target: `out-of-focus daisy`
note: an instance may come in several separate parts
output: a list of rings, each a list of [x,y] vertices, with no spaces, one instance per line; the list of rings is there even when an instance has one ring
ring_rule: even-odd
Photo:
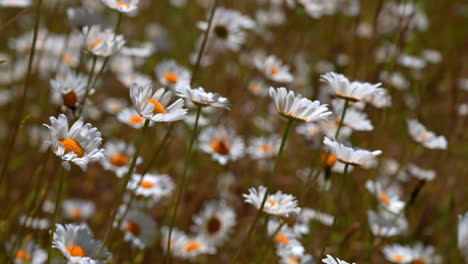
[[[155,69],[156,76],[159,82],[165,86],[169,87],[174,88],[179,84],[185,82],[189,82],[191,77],[190,71],[183,67],[179,65],[173,60],[167,60],[160,63]]]
[[[46,262],[47,258],[47,254],[45,250],[40,247],[35,241],[31,240],[18,246],[14,250],[14,259],[13,264],[42,264]],[[9,252],[14,242],[17,238],[13,237],[10,243],[6,243],[6,247]]]
[[[413,164],[408,164],[407,169],[410,174],[416,178],[420,180],[423,180],[430,181],[436,178],[436,172],[433,170],[426,170],[419,167]]]
[[[361,149],[355,149],[346,146],[336,141],[332,140],[325,136],[323,143],[329,147],[333,155],[341,162],[352,165],[357,166],[361,165],[368,160],[376,156],[380,155],[383,151],[377,150],[372,152],[367,150]]]
[[[172,98],[172,92],[161,88],[157,90],[153,93],[153,89],[151,83],[134,83],[130,88],[130,97],[137,112],[143,117],[155,122],[171,122],[181,120],[185,118],[187,111],[188,110],[183,108],[184,103],[183,99],[178,99],[173,103],[169,105]]]
[[[64,105],[70,109],[75,110],[80,103],[82,103],[84,96],[86,92],[87,79],[84,75],[75,73],[69,70],[65,71],[67,72],[57,74],[56,78],[51,80],[50,83],[52,89],[51,94],[52,100],[56,103],[60,105]]]
[[[192,230],[200,236],[209,244],[215,247],[222,245],[227,238],[229,234],[232,230],[236,222],[236,215],[234,210],[230,207],[226,205],[225,201],[210,201],[205,203],[201,211],[196,215],[193,218],[194,225],[192,226]]]
[[[335,217],[329,214],[315,210],[308,208],[303,208],[297,219],[301,222],[308,223],[312,220],[315,220],[326,226],[332,226],[334,221]]]
[[[77,120],[70,128],[66,115],[60,114],[57,120],[55,117],[50,117],[51,125],[44,125],[49,128],[50,134],[50,140],[46,141],[51,147],[56,155],[60,157],[63,161],[62,164],[67,170],[70,170],[70,162],[77,164],[83,171],[86,171],[89,163],[102,160],[106,157],[104,149],[98,149],[102,141],[101,134],[97,129],[88,123],[84,125],[82,119]]]
[[[394,193],[384,191],[381,183],[377,181],[368,180],[365,185],[368,190],[377,198],[382,206],[387,210],[395,214],[399,214],[404,207],[405,207],[405,203],[399,199],[399,197]]]
[[[134,11],[138,8],[138,5],[140,0],[102,0],[102,2],[110,8],[111,8],[123,13],[128,13]]]
[[[254,79],[250,81],[248,85],[248,90],[255,95],[262,96],[263,96],[267,95],[268,87],[264,81],[259,79]]]
[[[217,107],[229,109],[230,104],[227,98],[221,96],[220,94],[208,92],[205,91],[204,88],[200,87],[196,89],[191,89],[189,85],[182,85],[177,87],[177,95],[188,100],[198,106],[206,107],[207,106]]]
[[[468,261],[468,212],[464,212],[466,213],[463,215],[459,215],[458,220],[459,218],[458,225],[458,234],[457,239],[458,247],[461,253],[465,259],[465,261]]]
[[[412,249],[408,247],[403,246],[399,244],[393,244],[391,245],[387,245],[383,247],[382,251],[384,254],[385,258],[389,261],[393,263],[411,263],[414,259],[414,254]]]
[[[122,35],[117,35],[110,29],[103,29],[99,26],[93,26],[89,27],[87,26],[83,28],[83,33],[85,37],[85,43],[84,48],[89,52],[97,56],[107,57],[113,55],[123,47],[125,41]]]
[[[350,82],[344,75],[331,72],[329,72],[321,76],[321,81],[327,84],[334,92],[337,97],[347,100],[352,101],[360,101],[376,93],[380,93],[383,88],[379,88],[381,84],[379,83],[375,84],[356,82]]]
[[[296,95],[293,91],[288,91],[283,87],[277,89],[270,87],[269,91],[270,95],[274,101],[278,112],[280,115],[286,118],[291,119],[302,122],[309,122],[324,119],[332,113],[328,109],[327,105],[322,105],[318,100],[312,101],[308,99],[303,97],[299,94]]]
[[[143,249],[148,246],[151,246],[153,242],[156,229],[156,224],[153,219],[148,216],[142,212],[136,209],[132,209],[127,212],[125,218],[121,222],[120,228],[124,233],[124,240],[130,242],[132,246],[138,248]]]
[[[0,7],[14,7],[18,8],[27,7],[31,5],[32,1],[30,0],[0,0]]]
[[[50,226],[50,221],[46,218],[35,217],[33,216],[21,215],[19,219],[19,223],[22,225],[23,225],[28,228],[38,230],[45,230],[49,228]]]
[[[357,109],[353,107],[349,107],[346,111],[345,117],[344,117],[342,126],[346,126],[354,130],[359,131],[370,131],[374,129],[374,128],[366,113],[362,112]],[[335,122],[338,126],[344,109],[342,103],[336,99],[332,101],[333,111],[335,118]]]
[[[278,191],[274,194],[268,194],[263,210],[267,214],[279,216],[288,216],[291,214],[298,214],[301,209],[297,206],[297,202],[296,198],[292,195],[284,194],[280,191]],[[244,194],[245,202],[251,204],[258,209],[260,209],[263,199],[267,190],[265,186],[260,186],[258,189],[254,188],[250,188],[248,194]]]
[[[427,130],[424,125],[413,119],[408,119],[407,123],[410,135],[416,142],[420,143],[424,146],[431,149],[447,149],[447,139],[443,136],[437,136],[432,132]]]
[[[396,215],[385,210],[381,210],[378,212],[372,211],[368,211],[368,223],[370,227],[372,234],[376,236],[383,237],[391,237],[396,236],[402,234],[406,232],[408,228],[408,222],[405,216],[401,214],[400,215]]]
[[[252,138],[249,142],[249,146],[246,150],[253,159],[266,159],[274,157],[277,154],[280,147],[281,140],[278,135],[274,135],[267,137],[260,137]]]
[[[103,109],[110,114],[117,114],[123,110],[126,107],[127,103],[125,99],[121,98],[106,98],[103,104]]]
[[[107,157],[100,162],[104,169],[112,171],[116,174],[117,177],[121,178],[127,173],[130,166],[131,160],[134,154],[135,150],[133,145],[126,143],[122,141],[113,140],[115,141],[110,141],[106,143],[104,147],[106,151]],[[142,162],[142,158],[138,157],[136,162],[136,166]]]
[[[119,120],[119,121],[135,128],[140,129],[144,126],[145,120],[135,109],[131,108],[124,108],[117,116]]]
[[[430,245],[426,246],[420,242],[419,242],[412,246],[414,257],[412,264],[441,264],[442,262],[442,257],[438,254],[437,253],[434,247]]]
[[[277,57],[273,56],[269,56],[264,59],[258,58],[255,61],[255,65],[257,69],[264,73],[267,78],[276,82],[281,82],[288,83],[293,81],[293,75],[289,71],[289,66],[283,64]]]
[[[214,254],[216,251],[216,249],[207,243],[205,239],[200,236],[193,237],[189,236],[180,236],[174,241],[176,241],[173,245],[172,251],[174,251],[174,255],[181,258],[186,259],[193,259],[201,255],[208,254]]]
[[[95,206],[93,202],[88,200],[76,199],[68,199],[63,202],[62,206],[64,214],[64,215],[67,219],[71,219],[75,221],[84,221],[89,219],[94,215],[95,211]]]
[[[211,155],[213,159],[220,163],[220,164],[224,165],[230,160],[234,161],[238,159],[244,155],[244,144],[243,139],[236,135],[235,131],[221,126],[222,127],[209,127],[205,129],[200,133],[199,140],[199,146],[202,151]]]
[[[338,259],[340,258],[335,258],[330,255],[327,255],[327,257],[323,259],[322,260],[323,263],[328,264],[349,264],[349,263],[343,260]]]
[[[149,198],[156,201],[164,197],[170,196],[174,188],[174,184],[172,180],[168,175],[156,174],[149,173],[144,175],[136,174],[133,175],[131,181],[129,182],[128,189],[135,190],[135,194],[140,197]],[[140,178],[143,176],[143,179]]]
[[[96,264],[101,263],[105,263],[104,260],[108,258],[111,254],[104,248],[94,260],[94,258],[98,250],[101,246],[101,241],[94,240],[91,232],[87,226],[83,225],[68,224],[64,225],[57,224],[56,230],[53,236],[53,247],[58,249],[67,260],[69,263],[78,263],[82,264],[87,263],[91,263]]]

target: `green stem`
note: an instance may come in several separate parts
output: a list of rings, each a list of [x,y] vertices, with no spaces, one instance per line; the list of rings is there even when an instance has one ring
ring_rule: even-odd
[[[196,116],[195,122],[188,147],[187,153],[187,157],[185,161],[184,171],[179,178],[179,182],[178,189],[176,197],[175,207],[173,211],[171,216],[169,230],[168,237],[166,245],[167,253],[164,258],[164,263],[170,262],[170,264],[172,260],[170,244],[172,232],[180,203],[183,191],[184,191],[188,173],[188,168],[190,164],[192,157],[193,151],[193,147],[197,134],[199,119],[201,114],[202,106],[198,106]]]
[[[86,90],[81,103],[79,111],[77,117],[78,118],[80,117],[83,111],[86,100],[89,95],[91,88],[92,85],[91,85],[93,77],[95,70],[97,60],[97,56],[95,55],[93,55],[91,71],[90,70],[89,76],[87,82]]]
[[[48,250],[47,264],[50,264],[52,257],[51,257],[53,237],[56,230],[56,226],[58,211],[60,210],[61,204],[62,193],[63,189],[65,174],[65,168],[62,168],[62,173],[61,171],[60,179],[57,196],[52,221],[52,227],[49,239]]]
[[[349,105],[349,100],[347,99],[343,99],[345,100],[344,105],[344,107],[341,115],[340,122],[339,122],[337,130],[335,134],[335,139],[338,140],[338,137],[340,133],[341,129],[343,125],[343,123],[345,116],[347,110]]]

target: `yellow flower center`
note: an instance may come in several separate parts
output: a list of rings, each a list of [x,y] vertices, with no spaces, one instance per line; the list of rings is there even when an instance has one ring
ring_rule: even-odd
[[[82,210],[79,208],[73,208],[70,213],[71,217],[74,219],[81,219],[82,217]]]
[[[200,249],[201,247],[200,243],[199,243],[195,241],[190,241],[186,244],[185,249],[188,252],[196,251]]]
[[[219,154],[224,155],[226,155],[230,153],[230,144],[224,140],[213,140],[210,145],[213,150],[214,151]]]
[[[127,230],[136,236],[137,236],[141,233],[141,229],[140,225],[134,222],[130,221],[128,221],[126,225]]]
[[[72,257],[87,257],[87,253],[86,252],[82,247],[75,245],[71,245],[66,248],[69,253]]]
[[[277,75],[280,71],[277,67],[273,66],[271,66],[270,69],[270,73],[273,75]]]
[[[178,79],[179,79],[177,74],[173,72],[168,72],[164,73],[164,79],[170,83],[175,84],[177,83]]]
[[[70,92],[66,94],[62,94],[62,98],[64,103],[67,107],[74,108],[76,105],[78,101],[78,98],[75,92],[74,91],[70,91]]]
[[[147,99],[148,103],[152,103],[154,106],[153,114],[165,114],[166,112],[166,111],[163,105],[158,101],[154,99]]]
[[[15,255],[15,259],[20,260],[27,261],[27,262],[31,261],[31,257],[30,254],[29,254],[25,251],[20,249],[20,250],[17,251]]]
[[[84,151],[80,143],[75,140],[71,138],[66,138],[59,141],[61,143],[64,145],[65,150],[64,154],[66,154],[70,152],[73,152],[80,158],[84,156]]]
[[[116,4],[119,6],[123,6],[127,8],[129,8],[132,6],[128,3],[120,1],[116,1]]]
[[[155,183],[151,181],[147,180],[143,180],[142,182],[141,180],[140,187],[146,189],[150,189],[154,187],[155,185]]]
[[[379,194],[379,196],[380,200],[386,204],[386,205],[390,205],[391,201],[389,197],[384,193],[383,192]]]
[[[272,207],[278,204],[276,203],[278,202],[276,202],[272,200],[268,200],[265,202],[271,206],[269,207]]]
[[[272,150],[271,145],[267,144],[263,144],[262,146],[261,144],[261,148],[260,146],[262,152],[266,153],[270,153]]]
[[[128,164],[129,158],[125,155],[121,153],[117,153],[111,157],[111,163],[115,166],[119,167],[124,166]]]
[[[405,261],[406,257],[404,255],[396,254],[398,255],[394,255],[392,258],[393,260],[397,262],[401,262]]]
[[[420,135],[420,136],[422,140],[426,140],[429,136],[427,133],[423,133],[421,134]]]
[[[103,40],[101,39],[97,39],[92,43],[91,48],[94,48],[103,42]]]
[[[130,117],[129,122],[136,124],[140,124],[144,122],[144,118],[139,115],[134,115]]]
[[[329,153],[321,153],[321,159],[324,164],[324,165],[326,168],[330,168],[334,166],[338,160],[337,159],[335,156]]]
[[[278,234],[275,239],[276,241],[276,242],[285,244],[286,245],[290,244],[289,243],[289,241],[287,237],[281,234]]]

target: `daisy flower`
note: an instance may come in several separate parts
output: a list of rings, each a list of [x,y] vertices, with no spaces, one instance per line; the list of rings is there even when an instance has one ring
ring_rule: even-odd
[[[324,225],[328,226],[332,226],[334,221],[335,217],[329,214],[308,208],[303,208],[298,216],[297,220],[308,224],[311,220],[314,220],[319,222]]]
[[[128,189],[135,190],[135,194],[140,197],[150,198],[156,201],[164,197],[169,197],[174,189],[174,184],[171,178],[167,175],[157,174],[153,174],[149,173],[144,175],[136,174],[133,175],[131,181],[129,182]],[[143,179],[140,178],[143,177]]]
[[[329,147],[332,153],[340,162],[356,166],[359,166],[376,156],[380,155],[383,151],[377,150],[372,152],[367,150],[361,149],[355,149],[346,146],[336,141],[332,140],[327,137],[324,137],[323,143]]]
[[[331,72],[327,72],[329,73],[323,74],[320,78],[322,82],[326,83],[334,92],[336,96],[345,100],[354,101],[361,101],[368,97],[373,95],[376,93],[381,93],[383,89],[379,88],[381,83],[374,84],[357,82],[350,82],[344,75]]]
[[[124,108],[119,114],[118,112],[117,118],[123,123],[133,127],[137,129],[141,129],[144,126],[145,120],[135,109],[131,108]],[[151,122],[150,125],[152,124]]]
[[[293,91],[288,91],[283,87],[277,89],[270,87],[269,91],[270,95],[274,101],[278,112],[280,115],[286,118],[291,119],[302,122],[308,122],[315,121],[320,119],[325,120],[327,116],[332,114],[328,109],[327,105],[320,104],[319,100],[312,101],[308,99],[303,97],[299,94],[296,95]]]
[[[128,13],[134,11],[138,8],[139,0],[102,0],[102,2],[110,8],[118,11],[124,13]]]
[[[43,124],[49,129],[50,135],[50,140],[46,141],[52,148],[54,153],[63,160],[62,165],[65,169],[70,170],[71,168],[69,162],[71,162],[77,165],[84,171],[86,171],[89,163],[102,160],[106,157],[104,149],[98,149],[102,141],[101,134],[97,129],[88,123],[84,125],[81,118],[78,120],[69,128],[67,117],[61,113],[58,118],[50,117],[51,125]]]
[[[174,255],[184,259],[193,259],[201,255],[208,254],[216,254],[216,249],[208,244],[205,239],[199,236],[194,237],[186,236],[182,236],[177,239],[175,244],[173,248],[174,252]]]
[[[383,247],[382,251],[384,254],[385,258],[389,261],[393,263],[411,263],[414,259],[414,254],[412,249],[408,247],[400,245],[401,244],[393,244],[391,245],[387,245]]]
[[[276,82],[289,83],[293,81],[293,77],[289,70],[289,66],[283,64],[277,57],[273,56],[269,56],[263,59],[261,58],[256,58],[255,62],[255,66],[268,78]]]
[[[52,89],[51,93],[52,101],[60,105],[64,105],[70,109],[75,110],[82,101],[85,94],[86,93],[87,79],[84,75],[75,73],[70,70],[67,70],[63,73],[57,74],[56,78],[50,81],[50,85]]]
[[[46,262],[47,258],[47,254],[45,250],[40,247],[35,241],[30,240],[16,248],[14,252],[14,264],[41,264]],[[12,242],[6,245],[6,246],[9,251],[12,245],[13,246],[14,240],[16,240],[16,237],[13,237]]]
[[[127,212],[125,218],[121,222],[120,228],[124,233],[124,240],[130,242],[132,246],[141,249],[143,249],[148,246],[151,246],[153,242],[156,229],[156,224],[153,219],[148,216],[142,212],[136,209],[132,209]]]
[[[85,37],[85,43],[84,48],[89,52],[96,56],[108,57],[114,54],[122,48],[125,42],[125,41],[122,35],[117,35],[110,29],[103,29],[99,26],[87,26],[83,28],[83,33]]]
[[[436,136],[434,132],[429,131],[420,123],[416,120],[412,119],[408,119],[407,123],[410,135],[415,141],[430,149],[447,149],[447,139],[443,136]]]
[[[267,214],[279,216],[284,216],[288,217],[290,213],[291,214],[298,214],[301,209],[297,206],[297,202],[296,198],[292,195],[284,194],[280,191],[278,191],[274,194],[268,194],[263,210]],[[258,209],[260,209],[263,199],[267,190],[265,186],[259,186],[258,190],[254,188],[250,188],[248,194],[244,194],[245,202],[251,204]]]
[[[468,260],[468,212],[467,212],[463,215],[459,215],[458,220],[459,218],[458,225],[458,234],[457,239],[458,247],[461,253],[464,257],[467,262]]]
[[[84,221],[89,219],[94,215],[95,211],[95,206],[93,202],[88,200],[76,199],[68,199],[63,202],[62,207],[64,214],[65,218],[70,219],[76,221]]]
[[[118,178],[122,178],[128,171],[130,166],[131,160],[134,154],[135,150],[134,146],[126,143],[122,141],[113,140],[106,143],[104,147],[106,151],[107,157],[100,161],[101,164],[104,169],[109,170],[114,172]],[[142,158],[139,156],[136,162],[136,166],[142,163]]]
[[[194,225],[192,226],[192,230],[206,241],[210,245],[214,247],[221,246],[228,237],[229,234],[232,230],[236,222],[236,214],[234,210],[230,207],[226,205],[225,201],[210,201],[205,203],[201,211],[196,215],[193,218]]]
[[[408,164],[407,169],[410,174],[416,178],[420,180],[430,181],[436,178],[436,171],[432,170],[426,170],[419,167],[413,164]]]
[[[365,185],[368,190],[379,200],[381,206],[387,210],[395,214],[399,214],[404,208],[405,207],[405,203],[399,199],[399,198],[396,194],[384,191],[381,183],[377,181],[368,180]]]
[[[205,91],[204,88],[200,87],[196,89],[191,89],[189,85],[181,85],[177,87],[177,95],[188,100],[198,106],[204,107],[209,106],[229,109],[230,104],[227,98],[221,96],[220,94],[208,92]]]
[[[183,67],[179,65],[173,60],[167,60],[160,63],[155,69],[156,76],[159,82],[165,86],[169,87],[174,88],[179,84],[190,81],[191,75],[190,71]]]
[[[442,262],[442,257],[438,254],[433,246],[426,246],[420,242],[419,242],[412,246],[414,257],[412,264],[441,264]]]
[[[225,165],[230,160],[234,161],[240,158],[244,155],[244,144],[243,139],[236,135],[235,131],[231,129],[227,129],[221,126],[216,128],[212,127],[208,127],[201,132],[199,138],[199,147],[202,151],[211,155],[213,159],[220,163],[221,165]]]
[[[0,0],[0,7],[12,7],[21,8],[30,6],[32,2],[31,0]]]
[[[110,257],[110,253],[104,248],[95,260],[94,257],[101,246],[101,241],[94,240],[90,229],[85,225],[66,224],[66,225],[57,224],[56,230],[53,236],[52,246],[58,249],[67,260],[70,263],[76,263],[83,264],[87,263],[96,264],[104,264],[106,259]]]
[[[383,237],[391,237],[395,236],[400,235],[406,232],[408,228],[408,222],[405,216],[401,214],[400,215],[396,215],[388,211],[384,210],[380,210],[379,212],[372,211],[368,211],[367,216],[368,214],[368,223],[370,227],[372,234],[376,236]]]
[[[335,258],[330,255],[327,255],[327,257],[323,259],[322,260],[323,263],[328,264],[349,264],[349,263],[343,260],[338,259],[340,258]]]
[[[301,256],[297,256],[297,254],[294,254],[291,250],[285,249],[287,250],[278,250],[277,254],[280,258],[279,264],[308,264],[315,263],[311,255],[307,254]]]
[[[172,91],[167,91],[163,88],[158,89],[153,93],[152,85],[149,83],[134,83],[130,88],[130,97],[137,112],[143,117],[154,122],[171,122],[184,119],[188,110],[183,108],[184,102],[182,98],[169,105],[172,98]]]
[[[356,131],[372,131],[374,128],[366,113],[359,110],[353,107],[349,107],[346,111],[342,126],[348,127]],[[332,101],[332,105],[334,110],[334,121],[338,127],[344,108],[340,101],[336,99]]]
[[[50,223],[49,219],[45,218],[33,217],[34,216],[21,215],[19,218],[19,223],[24,226],[31,229],[38,230],[45,230],[50,228]]]
[[[278,153],[280,146],[281,140],[278,135],[274,135],[267,137],[260,137],[252,138],[249,142],[249,147],[247,148],[247,152],[252,158],[257,160],[260,159],[266,159],[274,157]]]

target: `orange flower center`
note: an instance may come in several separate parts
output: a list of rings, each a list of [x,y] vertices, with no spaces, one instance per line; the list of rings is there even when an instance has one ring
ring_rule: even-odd
[[[153,188],[155,185],[155,183],[151,181],[147,180],[143,180],[142,182],[141,180],[140,186],[141,188],[148,189]]]
[[[91,46],[91,48],[94,48],[103,42],[103,40],[101,39],[98,39],[94,40],[94,41]]]
[[[177,74],[173,72],[168,72],[164,73],[164,79],[170,83],[175,84],[177,83],[178,79],[179,79]]]
[[[71,245],[66,248],[70,255],[74,257],[87,257],[87,253],[86,252],[82,247],[75,245]]]
[[[425,140],[430,136],[426,133],[422,133],[420,136],[422,140]]]
[[[200,243],[199,243],[195,241],[190,241],[186,244],[185,248],[187,252],[190,252],[195,251],[200,249],[201,247]]]
[[[299,258],[294,257],[290,257],[289,260],[290,263],[299,263]]]
[[[215,140],[211,142],[211,148],[217,153],[222,155],[226,155],[229,154],[230,150],[230,143],[223,140]]]
[[[15,255],[15,259],[26,261],[28,262],[31,261],[31,257],[28,253],[23,250],[21,250],[21,249],[17,251]]]
[[[278,203],[272,200],[267,200],[266,203],[267,203],[271,206],[270,207],[276,206],[274,205],[278,205],[276,204]]]
[[[262,146],[261,144],[261,148],[260,146],[262,152],[267,153],[271,152],[272,150],[271,145],[267,144],[263,144]]]
[[[68,152],[73,152],[80,158],[84,156],[84,151],[80,143],[73,139],[70,138],[66,138],[59,141],[59,142],[63,144],[65,149],[65,154],[70,153]]]
[[[128,163],[129,158],[125,155],[121,153],[117,153],[111,157],[111,163],[115,166],[119,167],[127,165]]]
[[[392,258],[393,260],[397,262],[401,262],[405,261],[406,257],[404,255],[396,254],[398,255],[394,255]]]
[[[386,205],[390,205],[391,201],[389,197],[384,193],[383,192],[379,194],[379,196],[380,200],[386,204]]]
[[[144,118],[139,115],[134,115],[130,117],[129,121],[132,123],[136,124],[140,124],[144,122]]]
[[[335,156],[329,153],[320,153],[322,161],[325,165],[325,167],[330,168],[334,166],[338,160],[337,159]]]
[[[119,6],[123,6],[127,8],[129,8],[132,6],[128,3],[120,1],[116,1],[116,4]]]
[[[62,61],[67,64],[72,64],[74,60],[74,57],[72,55],[68,54],[64,54],[62,58]]]
[[[163,105],[158,101],[154,99],[147,99],[148,103],[152,103],[154,106],[153,114],[155,115],[158,114],[165,114],[166,112],[166,111]]]
[[[290,244],[289,243],[289,241],[287,237],[281,234],[278,234],[275,239],[276,241],[276,242],[285,244],[286,245]]]
[[[79,208],[73,208],[70,213],[71,217],[74,219],[81,219],[82,217],[82,210]]]
[[[76,105],[78,101],[78,98],[75,92],[74,91],[70,91],[70,92],[66,94],[62,94],[62,98],[64,103],[67,107],[74,108]]]
[[[134,222],[130,221],[128,221],[126,225],[127,230],[136,236],[137,236],[141,233],[141,229],[140,225]]]
[[[426,261],[420,258],[414,260],[413,259],[412,264],[426,264]]]
[[[270,73],[273,75],[277,75],[280,71],[277,67],[273,66],[271,66],[270,69]]]

